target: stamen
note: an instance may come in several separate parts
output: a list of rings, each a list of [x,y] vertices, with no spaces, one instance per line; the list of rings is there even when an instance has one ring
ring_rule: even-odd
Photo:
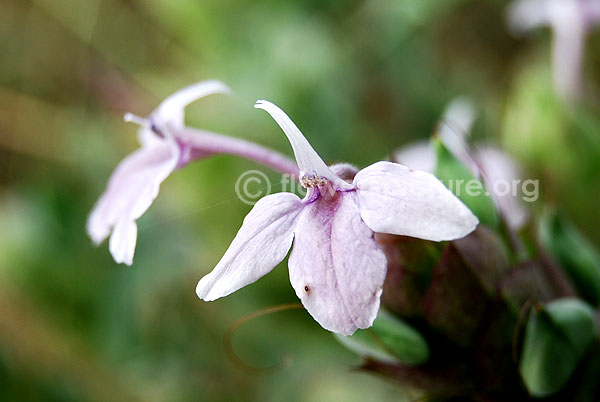
[[[165,138],[165,136],[158,128],[151,118],[143,118],[134,114],[130,113],[126,113],[124,116],[124,122],[132,122],[141,126],[144,127],[150,128],[155,134],[161,138]]]
[[[148,120],[145,118],[143,118],[132,113],[126,113],[124,116],[124,121],[127,122],[132,122],[141,126],[148,126],[149,124]]]
[[[327,185],[328,181],[327,179],[316,174],[311,174],[313,175],[305,175],[300,179],[301,185],[305,188],[322,187],[320,186]]]

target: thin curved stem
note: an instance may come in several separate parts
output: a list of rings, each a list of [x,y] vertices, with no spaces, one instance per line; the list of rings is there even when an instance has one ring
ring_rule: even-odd
[[[285,368],[291,364],[291,358],[288,354],[284,355],[280,362],[270,367],[255,367],[244,362],[235,352],[232,345],[232,337],[237,328],[245,323],[254,319],[265,315],[287,310],[300,309],[303,307],[301,303],[290,303],[271,307],[261,310],[253,312],[239,318],[230,326],[225,335],[224,341],[227,354],[230,360],[245,371],[257,374],[267,374]]]
[[[283,174],[287,174],[298,178],[299,169],[295,161],[280,153],[271,149],[249,141],[201,130],[190,128],[185,128],[181,133],[176,136],[186,146],[190,148],[190,157],[189,162],[211,155],[223,153],[242,157],[249,160],[259,163]]]

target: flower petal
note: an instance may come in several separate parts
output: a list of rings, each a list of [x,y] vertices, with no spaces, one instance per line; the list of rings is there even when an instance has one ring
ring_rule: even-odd
[[[473,162],[469,154],[468,146],[466,141],[470,135],[471,129],[476,117],[475,107],[470,99],[466,97],[457,97],[446,108],[437,128],[437,134],[446,147],[460,160],[466,165],[473,169]]]
[[[509,5],[506,16],[509,29],[514,33],[518,35],[522,34],[538,26],[549,24],[550,20],[549,0],[517,0]]]
[[[137,224],[132,220],[123,219],[118,221],[113,230],[109,243],[109,250],[116,263],[124,263],[127,265],[132,265],[137,237]]]
[[[583,2],[582,6],[583,10],[584,19],[586,26],[593,26],[600,23],[600,3],[596,0],[588,0]]]
[[[408,236],[436,241],[451,240],[463,237],[473,231],[479,221],[468,208],[434,176],[425,172],[412,170],[402,165],[389,162],[378,162],[358,172],[354,180],[357,191],[361,217],[370,229],[376,232]]]
[[[381,294],[387,266],[386,258],[373,239],[373,233],[361,220],[354,192],[340,192],[331,198],[321,197],[304,208],[298,219],[294,245],[289,260],[290,281],[302,303],[314,319],[325,329],[345,335],[351,335],[356,329],[370,327],[378,312]]]
[[[429,141],[419,141],[407,145],[395,151],[393,157],[394,161],[415,170],[419,170],[431,173],[435,171],[436,159],[434,149]]]
[[[582,64],[585,42],[585,28],[582,21],[578,21],[577,15],[572,15],[573,22],[558,26],[554,28],[552,56],[553,60],[552,65],[553,80],[558,94],[563,98],[570,101],[577,99],[581,93],[582,87],[581,80]]]
[[[259,200],[244,220],[243,224],[227,251],[212,272],[203,277],[199,282],[196,289],[198,296],[205,301],[211,301],[228,295],[245,286],[254,282],[269,272],[284,259],[290,248],[294,237],[293,233],[297,217],[303,205],[296,195],[289,193],[280,193],[267,196]]]
[[[163,125],[168,123],[179,129],[184,126],[184,108],[194,101],[206,96],[219,93],[231,93],[230,89],[222,82],[215,80],[206,80],[190,85],[176,92],[168,97],[156,108],[152,114],[152,119],[155,124]]]
[[[471,128],[476,116],[475,108],[472,101],[466,97],[457,97],[447,106],[437,126],[437,134],[445,146],[464,164],[472,171],[476,174],[477,168],[469,153],[469,148],[466,141],[470,134]],[[419,141],[405,146],[394,153],[394,160],[397,162],[415,170],[419,170],[431,173],[435,172],[436,158],[434,148],[429,141]]]
[[[255,108],[262,109],[268,112],[281,128],[283,130],[291,144],[300,172],[300,176],[309,175],[316,175],[328,179],[338,189],[352,189],[351,185],[338,177],[331,171],[290,118],[277,106],[270,102],[265,100],[258,100],[254,106]]]
[[[484,173],[483,178],[490,193],[496,204],[502,213],[507,223],[511,228],[516,229],[521,228],[528,218],[528,213],[518,194],[513,193],[513,184],[522,177],[520,170],[516,162],[507,154],[497,149],[490,147],[484,147],[477,150],[476,158],[479,165]]]
[[[141,216],[149,207],[158,194],[160,183],[175,169],[179,156],[178,145],[171,141],[164,140],[151,147],[145,147],[136,151],[129,155],[118,165],[110,179],[105,191],[101,196],[91,212],[86,227],[88,234],[97,245],[107,237],[118,222],[133,222]],[[111,239],[111,249],[118,250],[117,241],[128,237],[118,235],[116,239]],[[115,256],[115,260],[123,260],[123,253],[117,253],[119,257]],[[127,232],[131,233],[131,229],[127,228]]]

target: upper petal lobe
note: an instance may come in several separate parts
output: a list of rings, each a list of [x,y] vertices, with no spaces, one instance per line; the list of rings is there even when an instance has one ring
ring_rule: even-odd
[[[308,141],[289,117],[279,107],[268,101],[262,100],[258,100],[254,107],[267,111],[283,130],[291,144],[301,175],[317,175],[330,181],[336,188],[350,190],[352,186],[334,174],[312,147]]]
[[[376,232],[408,236],[436,241],[449,240],[463,237],[475,229],[479,221],[468,208],[434,176],[428,173],[411,169],[399,164],[388,162],[378,162],[358,172],[354,180],[357,190],[360,215],[369,228]]]

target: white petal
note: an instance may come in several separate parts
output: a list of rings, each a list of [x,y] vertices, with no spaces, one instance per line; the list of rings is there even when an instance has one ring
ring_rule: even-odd
[[[112,255],[116,263],[125,263],[127,266],[132,264],[136,244],[137,234],[137,226],[134,221],[123,219],[118,221],[113,230],[109,243],[109,250]]]
[[[546,25],[550,23],[550,18],[549,1],[547,0],[518,0],[512,3],[511,3],[507,10],[507,22],[510,30],[514,33],[519,35],[541,25]],[[553,1],[557,0],[549,0]]]
[[[584,17],[585,17],[585,22],[588,27],[592,27],[600,23],[600,3],[596,0],[587,0],[582,5]]]
[[[394,158],[395,162],[402,164],[412,169],[433,173],[436,165],[436,159],[434,149],[429,141],[420,141],[415,143],[410,144],[399,149],[394,154]]]
[[[269,272],[284,259],[290,248],[292,243],[296,219],[303,205],[296,195],[288,193],[279,193],[267,196],[259,200],[244,220],[243,224],[227,251],[212,272],[203,277],[199,282],[196,289],[198,296],[206,301],[211,301],[228,295],[245,286],[254,282]]]
[[[582,89],[581,81],[582,65],[581,67],[584,49],[584,28],[582,23],[574,23],[571,25],[566,25],[555,30],[553,37],[553,47],[552,54],[553,62],[552,66],[553,80],[558,94],[565,100],[572,101],[578,98]]]
[[[476,117],[475,108],[471,100],[465,97],[458,97],[449,103],[437,127],[437,134],[447,149],[477,176],[477,168],[469,153],[469,149],[466,140],[470,135],[471,128]],[[427,141],[419,141],[408,145],[398,150],[394,154],[394,160],[412,169],[424,171],[430,173],[434,173],[436,164],[436,156],[432,144]]]
[[[490,147],[484,147],[477,150],[476,158],[481,168],[484,173],[483,177],[493,199],[505,218],[508,225],[514,229],[519,229],[526,221],[528,217],[528,213],[520,198],[521,195],[513,192],[513,187],[522,176],[518,165],[512,158],[500,150]]]
[[[86,227],[87,231],[94,243],[99,244],[108,236],[118,221],[133,222],[143,214],[149,207],[158,194],[160,183],[175,169],[179,156],[178,146],[170,141],[164,140],[153,147],[144,147],[127,156],[117,167],[111,177],[105,191],[101,196],[91,212]],[[111,239],[111,243],[119,240]],[[117,249],[116,242],[113,247]]]
[[[355,192],[339,192],[333,202],[322,196],[305,207],[299,216],[294,244],[289,260],[290,281],[298,296],[309,313],[323,328],[344,335],[351,335],[356,329],[370,327],[378,312],[387,263],[385,256],[374,240],[373,233],[360,218]]]
[[[469,155],[468,146],[466,142],[469,136],[476,115],[475,108],[471,100],[465,97],[458,97],[451,102],[447,107],[438,126],[438,133],[439,137],[446,147],[460,160],[468,166],[473,163]]]
[[[475,229],[479,221],[468,208],[434,176],[425,172],[412,170],[402,165],[389,162],[378,162],[358,172],[354,180],[357,190],[361,217],[370,229],[376,232],[408,236],[436,241],[451,240],[463,237]]]
[[[352,189],[351,185],[338,177],[331,171],[290,118],[277,106],[270,102],[265,100],[258,100],[254,106],[255,108],[262,109],[268,112],[281,128],[283,130],[291,144],[300,172],[301,176],[315,174],[321,177],[327,178],[337,189]]]
[[[164,138],[162,138],[151,130],[148,126],[141,126],[138,131],[138,140],[143,148],[150,148],[154,147],[164,141]]]
[[[175,127],[179,128],[184,126],[184,108],[192,102],[208,95],[220,93],[230,93],[230,89],[226,85],[219,81],[215,80],[207,80],[190,85],[180,90],[166,98],[155,110],[152,114],[152,118],[155,124],[163,125],[169,123]]]

